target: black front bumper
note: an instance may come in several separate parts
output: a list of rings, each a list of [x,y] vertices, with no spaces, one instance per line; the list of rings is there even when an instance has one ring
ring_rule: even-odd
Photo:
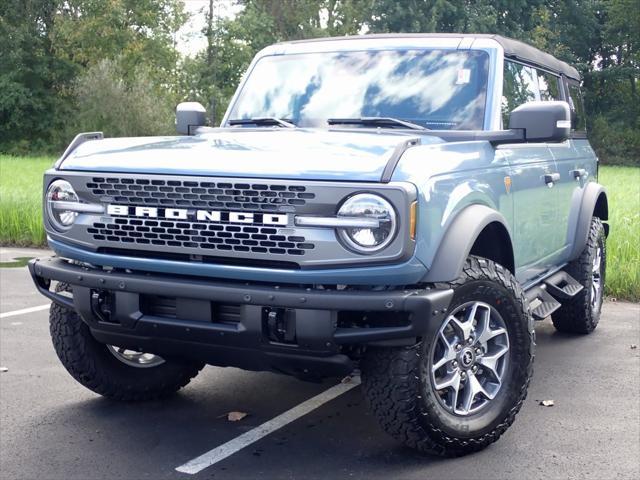
[[[214,365],[231,366],[254,370],[273,370],[299,375],[331,376],[349,373],[353,367],[349,345],[390,345],[411,344],[426,331],[429,322],[438,321],[444,316],[453,294],[452,290],[416,289],[371,291],[327,290],[210,281],[205,279],[87,268],[55,257],[31,260],[29,270],[39,291],[55,302],[78,312],[98,341],[161,355],[198,359]],[[72,285],[73,297],[50,291],[52,280]],[[222,314],[232,307],[233,316]]]

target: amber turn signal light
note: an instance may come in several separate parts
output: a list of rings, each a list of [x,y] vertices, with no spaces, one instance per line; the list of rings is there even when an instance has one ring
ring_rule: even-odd
[[[410,236],[412,240],[415,240],[416,234],[416,228],[417,202],[415,201],[411,204],[410,209]]]

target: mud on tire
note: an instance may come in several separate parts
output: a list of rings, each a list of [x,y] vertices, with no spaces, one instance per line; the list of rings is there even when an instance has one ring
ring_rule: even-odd
[[[444,407],[431,380],[429,359],[441,325],[432,325],[420,343],[411,347],[369,349],[362,363],[362,376],[365,395],[371,410],[384,430],[405,445],[421,452],[445,456],[458,456],[481,450],[497,440],[509,427],[523,404],[533,369],[535,338],[530,311],[522,290],[513,276],[507,269],[487,259],[472,256],[467,259],[461,277],[455,281],[437,287],[454,288],[454,294],[449,312],[472,301],[485,303],[494,307],[506,324],[509,344],[509,363],[505,370],[504,381],[494,399],[476,413],[460,416]]]
[[[199,372],[205,364],[186,361],[166,360],[162,364],[148,368],[138,368],[125,364],[110,352],[105,345],[95,340],[89,329],[76,312],[54,303],[50,309],[50,332],[55,350],[64,367],[79,383],[98,394],[114,399],[126,401],[140,401],[161,398],[172,394],[190,382]],[[69,285],[59,284],[55,291],[70,291]]]

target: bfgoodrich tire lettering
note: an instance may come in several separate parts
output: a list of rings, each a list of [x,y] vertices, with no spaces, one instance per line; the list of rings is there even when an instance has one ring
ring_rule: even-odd
[[[469,415],[457,415],[447,410],[438,397],[429,377],[429,356],[441,325],[433,324],[420,343],[412,347],[371,349],[366,353],[362,366],[363,386],[370,408],[385,431],[404,444],[422,452],[446,456],[458,456],[480,450],[497,440],[512,423],[525,398],[532,373],[535,341],[532,321],[526,299],[516,280],[507,269],[485,258],[468,257],[460,279],[443,286],[455,289],[449,312],[453,312],[459,306],[473,302],[481,302],[495,308],[506,324],[509,342],[509,360],[502,387],[488,405]]]
[[[204,365],[199,363],[168,360],[151,368],[139,368],[128,365],[118,359],[108,350],[107,346],[95,340],[88,327],[75,312],[53,303],[50,309],[50,331],[56,353],[67,371],[82,385],[103,396],[119,400],[132,401],[155,399],[170,395],[189,383],[191,379],[197,375]],[[67,285],[59,284],[56,291],[71,291]]]

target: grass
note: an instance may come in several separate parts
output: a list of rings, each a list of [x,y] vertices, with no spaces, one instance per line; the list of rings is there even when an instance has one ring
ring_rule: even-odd
[[[52,166],[55,161],[53,157],[16,157],[0,155],[0,245],[35,246],[44,246],[46,241],[42,223],[42,180],[43,172]]]
[[[611,233],[607,245],[608,251],[607,294],[612,297],[634,301],[640,301],[640,168],[605,166],[600,169],[600,181],[608,190]],[[0,155],[0,245],[43,246],[45,241],[41,217],[42,173],[54,163],[55,159],[50,157],[13,157]]]
[[[609,214],[610,234],[607,241],[607,276],[606,280],[607,294],[612,297],[634,301],[640,301],[640,167],[620,167],[608,166],[600,168],[599,180],[607,189],[609,204]]]

